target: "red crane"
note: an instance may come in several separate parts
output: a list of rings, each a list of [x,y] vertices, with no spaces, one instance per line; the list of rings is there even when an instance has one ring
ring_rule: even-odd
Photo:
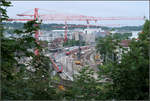
[[[8,19],[8,21],[27,21],[38,20],[39,18],[38,12],[38,8],[35,8],[34,11],[34,15],[26,15],[29,16],[34,16],[34,19]],[[35,30],[35,35],[36,41],[39,45],[38,41],[39,33],[38,29],[36,32]],[[38,55],[39,53],[38,49],[35,49],[34,53],[36,54],[34,55]],[[21,16],[25,16],[23,15],[18,15]],[[38,26],[36,23],[35,26]]]
[[[65,23],[65,30],[64,34],[65,32],[64,43],[67,39],[67,31],[68,27],[67,25],[67,21],[86,21],[87,23],[88,28],[90,26],[89,23],[91,21],[98,22],[96,21],[109,20],[144,20],[144,18],[142,17],[95,17],[91,16],[79,15],[72,14],[62,13],[53,12],[53,14],[40,14],[38,13],[39,9],[40,8],[35,8],[34,10],[34,14],[24,14],[26,13],[21,14],[17,14],[17,16],[22,16],[35,17],[31,19],[8,19],[8,21],[30,21],[34,19],[35,20],[37,19],[39,22],[41,18],[42,21],[64,21]],[[35,37],[38,41],[38,38],[39,32],[37,31],[35,35]],[[52,12],[52,11],[47,10],[47,11]],[[41,8],[40,10],[42,10]]]

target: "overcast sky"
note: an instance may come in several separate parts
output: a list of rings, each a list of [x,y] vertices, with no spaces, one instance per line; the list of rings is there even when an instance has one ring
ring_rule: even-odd
[[[16,15],[27,11],[33,11],[30,9],[39,8],[47,10],[54,10],[58,12],[64,13],[66,12],[74,14],[81,14],[89,16],[106,17],[116,17],[120,16],[131,17],[140,17],[147,16],[145,17],[149,18],[149,2],[147,1],[12,1],[12,3],[13,7],[11,7],[7,8],[8,14],[10,18],[17,18]],[[100,24],[116,24],[129,25],[133,25],[138,26],[136,25],[141,25],[145,22],[143,21],[120,21],[114,20],[116,21],[102,21],[97,23]],[[42,11],[41,9],[41,13],[46,14],[50,13],[52,12]],[[76,24],[81,22],[75,22]],[[69,22],[67,23],[71,23],[73,22]],[[83,22],[81,23],[85,23],[87,22]]]

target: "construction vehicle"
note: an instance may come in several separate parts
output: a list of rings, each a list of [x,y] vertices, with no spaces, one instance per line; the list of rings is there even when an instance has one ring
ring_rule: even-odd
[[[63,85],[59,85],[58,88],[63,91],[65,91],[65,89]]]
[[[97,55],[96,54],[95,59],[99,59],[99,56]]]
[[[76,59],[75,64],[78,65],[83,66],[83,63],[81,61],[77,60]]]
[[[100,59],[100,55],[96,55],[95,58],[96,61],[99,61]]]
[[[81,62],[77,60],[78,61],[75,61],[76,66],[77,65],[81,65]]]

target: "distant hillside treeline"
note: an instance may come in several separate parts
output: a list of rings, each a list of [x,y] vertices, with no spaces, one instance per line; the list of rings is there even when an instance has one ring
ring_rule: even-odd
[[[126,30],[133,31],[131,30],[139,31],[143,29],[143,25],[139,26],[128,26],[118,27],[114,27],[114,29],[122,30]]]
[[[117,27],[113,27],[101,26],[99,27],[91,27],[94,28],[102,28],[104,30],[113,30],[111,29],[120,30],[125,30],[132,31],[133,30],[138,31],[142,30],[143,26],[129,26]],[[64,28],[62,27],[66,25],[62,24],[58,24],[54,23],[52,24],[43,24],[41,25],[41,29],[49,31],[52,30],[57,30],[55,29],[59,30],[63,30]],[[17,22],[11,22],[13,23],[7,22],[2,23],[7,27],[12,27],[18,29],[19,29],[23,28],[23,24],[25,23]],[[71,29],[79,28],[77,27],[68,27],[68,29],[72,30]],[[88,28],[86,27],[79,27],[82,29]],[[77,25],[75,24],[68,24],[68,26],[73,25]]]

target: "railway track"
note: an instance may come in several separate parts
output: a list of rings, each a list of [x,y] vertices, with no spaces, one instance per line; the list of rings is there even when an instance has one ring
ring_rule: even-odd
[[[90,65],[90,57],[93,52],[87,52],[83,58],[85,66],[86,65]]]
[[[90,60],[91,53],[92,55],[93,53],[94,52],[90,52],[84,57],[88,60]]]
[[[91,51],[87,53],[84,57],[84,61],[85,65],[87,65],[96,72],[100,70],[98,69],[96,64],[94,64],[96,63],[91,60],[91,55],[94,54],[94,51]]]

